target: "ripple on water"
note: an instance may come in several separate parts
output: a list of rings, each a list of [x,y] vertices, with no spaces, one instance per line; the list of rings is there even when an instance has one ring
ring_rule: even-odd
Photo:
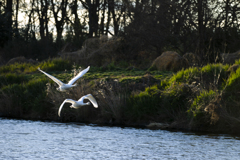
[[[94,125],[89,125],[74,123],[64,124],[66,123],[46,122],[32,121],[18,120],[0,119],[1,128],[0,129],[0,159],[83,159],[185,159],[239,159],[240,155],[239,149],[240,145],[239,137],[232,137],[228,135],[199,135],[192,133],[173,132],[162,130],[155,130],[114,127],[101,127]]]

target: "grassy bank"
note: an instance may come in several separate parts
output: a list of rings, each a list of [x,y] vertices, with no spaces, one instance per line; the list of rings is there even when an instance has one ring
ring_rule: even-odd
[[[82,78],[77,81],[78,86],[72,89],[68,92],[63,93],[56,90],[57,85],[44,75],[37,70],[38,67],[47,72],[66,82],[72,77],[87,66],[72,66],[69,61],[61,59],[52,59],[35,65],[27,64],[17,64],[0,67],[0,78],[1,82],[0,99],[1,102],[0,111],[1,116],[16,118],[43,120],[50,120],[67,122],[72,121],[86,122],[104,124],[129,125],[146,125],[150,123],[159,124],[157,123],[166,124],[165,128],[187,129],[188,130],[233,133],[240,132],[240,104],[238,87],[240,89],[240,68],[233,72],[228,71],[230,65],[214,64],[210,64],[200,68],[189,68],[175,73],[171,72],[149,71],[132,68],[125,69],[112,64],[104,68],[99,68],[91,67],[88,73]],[[67,103],[63,108],[61,117],[57,117],[57,112],[60,105],[66,98],[77,99],[84,95],[90,93],[95,97],[99,105],[97,109],[91,106],[84,106],[79,110],[71,109]]]

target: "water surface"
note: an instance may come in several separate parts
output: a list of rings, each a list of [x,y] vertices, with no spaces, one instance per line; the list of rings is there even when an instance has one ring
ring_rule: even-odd
[[[104,127],[74,123],[65,123],[49,122],[33,121],[4,119],[0,119],[0,159],[85,159],[148,159],[180,159],[184,160],[189,159],[195,160],[210,159],[223,159],[240,160],[240,138],[228,135],[216,135],[212,134],[206,135],[201,135],[193,133],[173,132],[162,130],[156,130],[129,128],[113,127]]]

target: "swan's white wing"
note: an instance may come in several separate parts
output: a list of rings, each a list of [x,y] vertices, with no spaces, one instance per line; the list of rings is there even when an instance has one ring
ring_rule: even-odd
[[[74,103],[75,101],[71,99],[65,99],[59,108],[58,114],[60,118],[60,113],[65,103]]]
[[[82,98],[87,99],[92,103],[95,108],[98,108],[98,105],[96,100],[91,94],[87,94],[89,95],[84,96],[79,99],[81,101]]]
[[[39,68],[37,69],[46,75],[50,78],[60,86],[63,85],[63,82],[59,80],[55,77],[43,71]]]
[[[90,66],[87,67],[87,68],[83,70],[76,76],[68,82],[69,85],[73,85],[73,84],[76,80],[80,78],[86,73],[87,73],[90,68]]]

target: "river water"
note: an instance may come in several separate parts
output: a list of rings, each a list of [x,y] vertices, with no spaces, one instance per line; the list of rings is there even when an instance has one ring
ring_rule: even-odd
[[[0,159],[6,160],[9,159],[17,159],[21,160],[28,159],[77,159],[108,159],[112,160],[119,159],[125,160],[130,159],[147,159],[145,160],[157,159],[161,160],[166,159],[180,159],[185,160],[190,159],[194,160],[199,159],[201,160],[206,159],[223,159],[240,160],[240,137],[227,135],[201,134],[178,132],[172,132],[164,130],[156,130],[114,127],[105,127],[75,123],[65,123],[49,122],[33,121],[4,119],[0,119]]]

